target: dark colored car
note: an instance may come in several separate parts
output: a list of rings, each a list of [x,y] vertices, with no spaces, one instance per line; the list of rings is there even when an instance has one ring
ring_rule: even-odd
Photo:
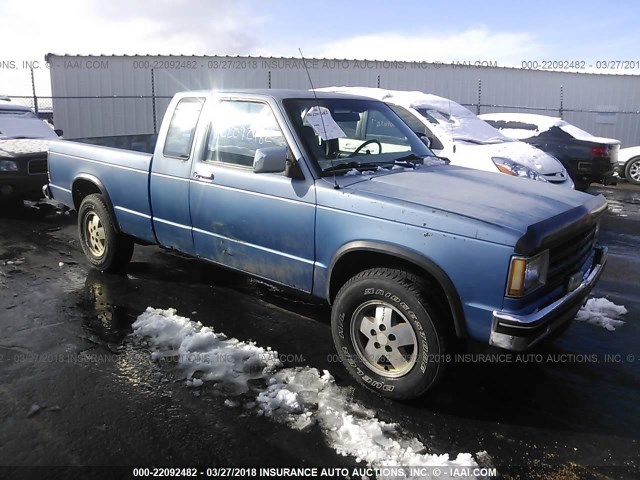
[[[42,187],[48,182],[47,167],[47,152],[49,140],[57,139],[60,132],[54,131],[43,121],[38,118],[32,110],[25,106],[12,103],[0,99],[0,201],[33,199],[42,198]]]
[[[47,164],[47,156],[48,140],[22,139],[13,139],[11,140],[0,140],[0,201],[37,199],[43,197],[42,186],[48,183]]]
[[[620,144],[619,140],[594,136],[556,117],[533,114],[509,113],[480,114],[480,118],[499,130],[505,135],[528,143],[557,158],[565,166],[573,180],[577,189],[586,190],[592,182],[606,185],[615,183],[614,170],[617,165],[617,161]]]

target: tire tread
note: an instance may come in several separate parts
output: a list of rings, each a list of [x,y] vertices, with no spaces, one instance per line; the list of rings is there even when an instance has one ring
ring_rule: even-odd
[[[134,248],[134,243],[132,239],[118,231],[110,211],[104,198],[101,194],[89,194],[82,201],[78,213],[78,217],[81,241],[85,254],[94,267],[106,272],[120,272],[130,262]],[[83,227],[82,223],[83,219],[83,211],[89,203],[93,203],[92,207],[97,213],[104,225],[105,231],[105,235],[109,238],[113,237],[113,245],[107,247],[106,260],[102,263],[98,262],[89,255],[85,249]]]
[[[439,350],[439,355],[444,356],[449,352],[448,340],[451,329],[446,327],[453,322],[444,323],[442,317],[446,315],[448,311],[442,299],[434,298],[428,299],[429,282],[414,273],[399,269],[384,267],[375,267],[360,272],[349,279],[339,290],[336,296],[336,301],[353,284],[364,279],[382,279],[394,282],[414,296],[427,312],[436,331],[436,338]],[[440,362],[433,381],[429,384],[417,387],[412,391],[406,391],[402,399],[418,398],[438,384],[442,377],[446,368],[445,364]],[[381,394],[377,391],[373,390],[376,394]]]

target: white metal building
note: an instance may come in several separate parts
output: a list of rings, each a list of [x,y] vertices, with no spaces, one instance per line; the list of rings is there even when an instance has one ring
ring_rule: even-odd
[[[487,62],[478,65],[474,63],[440,64],[423,62],[371,61],[328,59],[307,59],[306,63],[314,86],[366,86],[408,90],[418,90],[443,96],[465,105],[475,112],[518,111],[558,116],[596,135],[621,139],[623,146],[640,145],[640,76],[557,72],[497,67]],[[46,58],[50,66],[55,124],[69,138],[155,132],[160,124],[171,96],[178,91],[194,89],[225,88],[311,88],[303,61],[297,58],[207,56],[88,56],[48,54]]]

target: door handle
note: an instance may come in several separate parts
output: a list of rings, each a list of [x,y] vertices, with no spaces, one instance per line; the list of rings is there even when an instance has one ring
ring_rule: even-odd
[[[208,172],[206,173],[194,172],[194,178],[204,180],[210,180],[208,181],[214,180],[215,177],[213,173]]]

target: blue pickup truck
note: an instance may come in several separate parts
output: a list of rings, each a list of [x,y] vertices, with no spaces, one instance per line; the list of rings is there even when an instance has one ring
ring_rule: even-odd
[[[44,194],[77,211],[82,248],[92,266],[105,271],[123,270],[130,261],[135,244],[157,244],[321,298],[333,306],[331,322],[335,346],[345,367],[359,382],[382,395],[399,400],[420,396],[436,384],[447,368],[447,354],[459,338],[471,338],[514,351],[523,351],[545,338],[556,335],[569,324],[602,273],[607,249],[597,245],[598,227],[607,202],[603,198],[518,178],[452,166],[434,156],[420,138],[384,103],[363,97],[301,91],[258,90],[229,92],[202,91],[179,93],[171,101],[158,135],[146,142],[141,136],[107,140],[118,148],[68,141],[53,141],[49,150],[49,181]]]

